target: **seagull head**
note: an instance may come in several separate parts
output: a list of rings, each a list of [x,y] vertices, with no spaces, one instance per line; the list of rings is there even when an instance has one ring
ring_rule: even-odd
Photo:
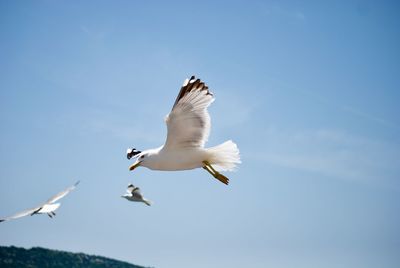
[[[139,166],[141,166],[150,167],[156,160],[159,149],[150,149],[139,153],[134,157],[136,157],[136,161],[129,167],[130,172]]]

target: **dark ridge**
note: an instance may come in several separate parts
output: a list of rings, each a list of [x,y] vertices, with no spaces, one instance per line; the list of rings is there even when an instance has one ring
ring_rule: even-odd
[[[145,268],[145,267],[132,264],[125,262],[99,256],[93,255],[89,255],[82,253],[73,253],[64,251],[52,250],[38,247],[34,247],[30,249],[21,248],[12,246],[8,247],[0,246],[0,267],[5,268],[45,268],[49,267],[60,268],[104,268],[108,267],[113,268]]]

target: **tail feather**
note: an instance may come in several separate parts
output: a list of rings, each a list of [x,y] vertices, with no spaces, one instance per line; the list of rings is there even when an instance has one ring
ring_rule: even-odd
[[[144,199],[143,200],[143,201],[146,205],[151,206],[152,202],[150,200]]]
[[[231,171],[235,169],[237,165],[241,163],[239,150],[234,142],[230,140],[214,147],[208,148],[209,156],[209,160],[208,158],[209,163],[213,165],[217,170],[222,171]]]

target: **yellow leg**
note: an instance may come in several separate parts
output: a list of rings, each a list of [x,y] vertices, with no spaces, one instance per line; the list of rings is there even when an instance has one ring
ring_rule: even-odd
[[[217,179],[223,183],[227,185],[229,184],[229,179],[214,169],[208,161],[203,161],[204,165],[203,168],[209,172],[213,177]]]

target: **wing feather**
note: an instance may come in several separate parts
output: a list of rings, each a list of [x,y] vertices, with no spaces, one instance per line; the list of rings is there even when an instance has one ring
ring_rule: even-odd
[[[10,220],[19,218],[30,215],[38,211],[42,208],[42,206],[38,206],[38,207],[33,208],[22,211],[15,214],[7,217],[5,218],[0,219],[0,222]]]
[[[140,191],[140,188],[133,185],[134,184],[129,184],[126,191],[130,194],[132,194],[133,196],[134,192],[139,191]]]
[[[55,202],[64,197],[70,192],[75,189],[77,185],[78,185],[80,181],[77,181],[75,184],[69,187],[53,196],[49,199],[47,200],[46,204],[50,204]]]
[[[211,126],[211,120],[207,108],[214,100],[213,96],[204,82],[192,76],[190,79],[186,79],[175,101],[173,108],[166,118],[167,129],[168,129],[167,139],[164,147],[203,147],[208,138]]]
[[[136,187],[132,184],[129,184],[127,187],[126,192],[130,194],[132,193],[132,192],[135,188]]]

